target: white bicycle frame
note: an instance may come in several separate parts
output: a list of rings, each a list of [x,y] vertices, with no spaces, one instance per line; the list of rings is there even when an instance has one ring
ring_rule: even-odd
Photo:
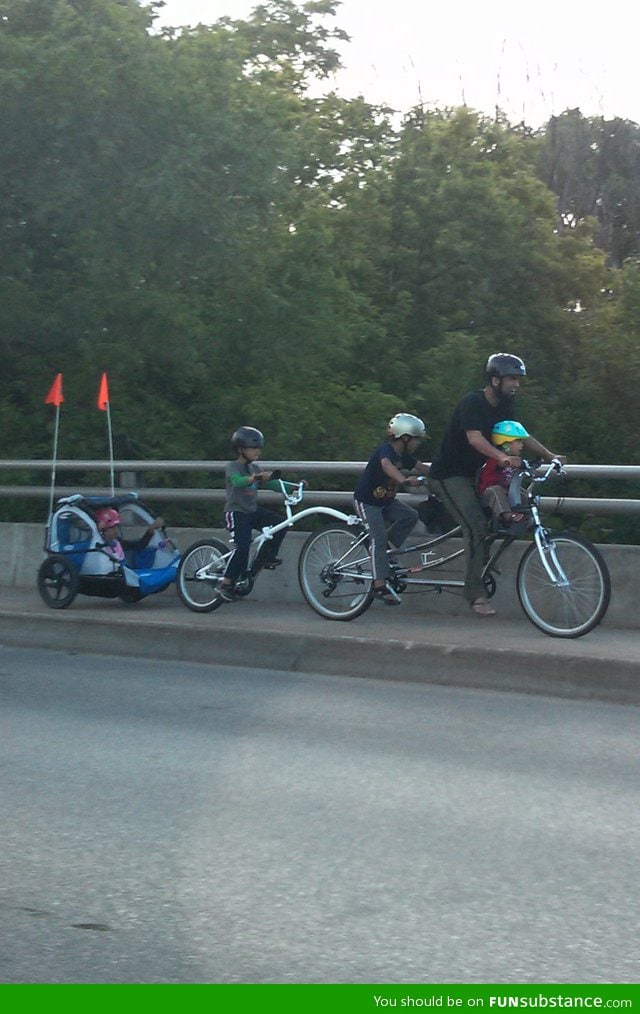
[[[529,493],[531,514],[535,524],[534,538],[540,559],[551,582],[559,587],[568,587],[570,583],[557,557],[555,549],[555,544],[547,542],[547,534],[541,522],[538,506],[539,502],[539,494]],[[535,478],[530,487],[530,491],[536,485],[546,481],[554,471],[558,474],[562,474],[562,470],[552,463],[543,476]],[[547,554],[552,558],[553,567],[548,563]]]
[[[292,509],[303,500],[305,486],[303,482],[297,483],[292,490],[288,491],[286,487],[293,485],[282,480],[278,480],[286,511],[286,519],[274,525],[265,526],[253,538],[250,545],[250,566],[264,544],[284,529],[292,527],[305,518],[320,515],[328,517],[350,526],[362,525],[361,519],[356,515],[350,515],[333,508],[321,506],[316,506],[294,513]],[[219,573],[219,563],[207,565],[199,570],[195,576],[199,580],[205,580],[210,577],[209,568],[214,565],[217,577]],[[233,552],[233,539],[232,544],[228,554],[224,559],[228,560]]]
[[[251,548],[255,556],[266,542],[272,539],[274,535],[286,528],[292,527],[303,519],[317,515],[323,515],[351,526],[361,525],[363,521],[356,515],[348,515],[334,508],[319,506],[308,508],[296,513],[291,509],[303,500],[305,484],[301,482],[295,485],[295,489],[288,492],[285,487],[289,485],[282,480],[278,480],[285,505],[286,519],[276,525],[266,526],[252,539]]]

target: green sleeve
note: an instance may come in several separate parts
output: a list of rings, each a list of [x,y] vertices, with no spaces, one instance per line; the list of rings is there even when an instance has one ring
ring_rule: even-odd
[[[235,488],[242,488],[254,484],[255,478],[251,476],[243,475],[237,472],[233,472],[227,475],[227,479],[230,485]]]

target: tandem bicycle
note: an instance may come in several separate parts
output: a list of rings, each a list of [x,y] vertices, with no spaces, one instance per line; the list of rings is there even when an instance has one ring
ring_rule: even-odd
[[[517,570],[516,587],[520,605],[532,624],[549,636],[575,638],[586,634],[599,624],[607,611],[611,591],[610,576],[605,562],[595,546],[577,534],[567,532],[555,533],[543,525],[540,515],[540,487],[551,477],[562,473],[562,463],[556,459],[539,475],[539,463],[524,462],[516,477],[517,489],[509,496],[523,496],[524,503],[516,509],[524,511],[532,541],[523,554]],[[347,621],[362,615],[371,605],[374,599],[368,532],[361,522],[359,530],[351,526],[331,527],[310,535],[302,549],[299,561],[299,583],[306,601],[320,615],[328,619]],[[462,533],[458,526],[419,544],[388,551],[392,573],[391,586],[399,593],[425,590],[440,593],[447,591],[460,593],[465,583],[458,578],[443,576],[442,571],[463,554],[465,550],[446,545]],[[489,598],[495,593],[499,559],[518,537],[507,529],[488,532],[485,543],[484,587]]]

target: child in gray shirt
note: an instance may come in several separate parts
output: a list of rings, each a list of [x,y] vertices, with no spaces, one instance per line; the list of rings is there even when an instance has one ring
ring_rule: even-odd
[[[233,601],[235,597],[233,590],[236,581],[246,573],[253,529],[258,530],[285,520],[283,516],[258,504],[258,492],[260,488],[269,488],[281,491],[275,474],[262,468],[258,461],[264,442],[264,436],[259,430],[249,426],[240,426],[231,437],[231,445],[237,452],[237,458],[229,462],[225,469],[226,491],[224,522],[235,544],[235,549],[227,565],[223,580],[218,588],[219,594],[227,601]],[[262,546],[252,566],[251,576],[255,576],[261,568],[273,569],[282,563],[277,554],[286,533],[284,529]]]

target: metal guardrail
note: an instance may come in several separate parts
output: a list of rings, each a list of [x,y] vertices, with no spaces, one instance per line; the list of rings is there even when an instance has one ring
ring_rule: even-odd
[[[115,472],[147,472],[151,471],[190,472],[208,471],[214,473],[224,473],[228,460],[115,460],[113,464]],[[367,461],[271,461],[260,458],[261,462],[268,468],[280,468],[285,471],[313,474],[358,475],[366,465]],[[578,478],[640,479],[640,465],[619,465],[567,464],[565,468],[567,475]],[[111,463],[107,460],[58,459],[56,465],[58,471],[110,471]],[[0,470],[18,470],[51,471],[51,459],[18,459],[0,460]]]
[[[121,490],[140,489],[142,497],[150,501],[199,502],[222,502],[226,496],[223,489],[149,487],[139,480],[143,473],[200,473],[223,474],[228,461],[204,460],[191,461],[159,460],[117,460],[113,464]],[[561,490],[557,497],[542,497],[542,507],[548,511],[561,507],[564,513],[588,513],[602,515],[640,515],[640,499],[606,498],[586,498],[565,496],[566,490]],[[265,461],[265,468],[277,468],[296,477],[325,476],[358,476],[365,467],[366,461]],[[565,467],[568,478],[640,481],[640,465],[592,465],[570,464]],[[352,496],[350,492],[318,490],[309,489],[304,496],[309,504],[345,506],[351,504]],[[110,472],[112,464],[105,460],[57,460],[57,472]],[[14,485],[0,485],[0,498],[49,498],[50,486]],[[51,460],[14,459],[0,461],[0,471],[51,472]],[[103,486],[88,487],[84,483],[81,491],[88,495],[108,495],[111,489]],[[56,485],[55,496],[70,495],[78,491],[78,486]],[[409,498],[425,494],[423,489],[416,493],[402,495]],[[276,494],[264,493],[265,497],[276,499]]]

